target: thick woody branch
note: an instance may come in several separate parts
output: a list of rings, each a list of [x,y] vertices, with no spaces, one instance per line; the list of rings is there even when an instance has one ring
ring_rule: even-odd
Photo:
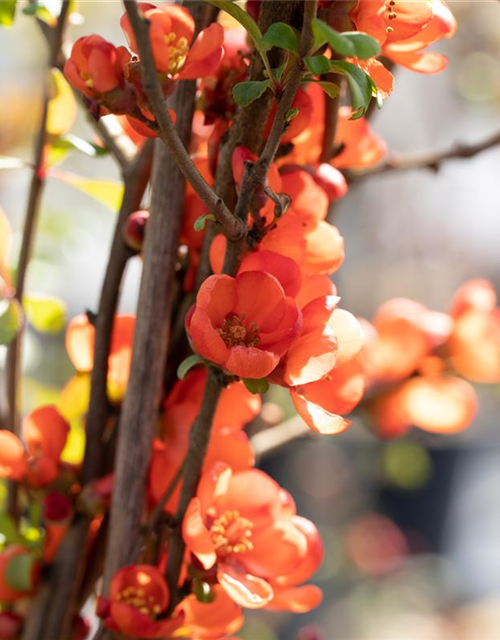
[[[168,147],[180,170],[207,207],[221,225],[225,234],[229,240],[238,240],[245,236],[247,231],[246,226],[232,214],[222,199],[218,197],[195,166],[191,159],[174,126],[168,110],[155,66],[149,38],[149,22],[139,13],[136,0],[127,0],[124,4],[135,36],[143,70],[143,86],[158,124],[160,137]]]
[[[382,163],[370,169],[362,171],[351,171],[347,172],[347,177],[349,181],[355,181],[359,179],[396,171],[402,171],[420,169],[429,169],[436,172],[439,170],[442,164],[448,161],[458,159],[469,159],[500,144],[500,131],[480,142],[471,144],[457,143],[453,145],[447,150],[405,156],[401,154],[392,154]]]
[[[102,435],[109,415],[110,408],[106,393],[108,361],[113,323],[118,302],[123,274],[128,259],[133,255],[123,240],[122,228],[130,214],[139,208],[149,178],[152,152],[151,142],[147,144],[124,175],[125,190],[115,230],[103,284],[95,325],[94,364],[91,381],[91,392],[86,424],[86,447],[81,479],[83,485],[100,476],[103,451]],[[70,634],[72,621],[77,609],[76,603],[86,563],[86,549],[90,518],[78,514],[70,526],[55,560],[48,580],[40,589],[24,630],[23,640],[42,640],[46,637],[67,638]]]

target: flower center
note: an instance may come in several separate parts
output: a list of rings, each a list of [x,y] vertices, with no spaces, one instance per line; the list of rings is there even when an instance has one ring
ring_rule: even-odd
[[[175,45],[170,44],[178,37],[175,33],[171,33],[164,37],[166,44],[170,45],[168,51],[168,67],[167,72],[172,75],[174,75],[180,71],[184,64],[189,50],[189,45],[187,40],[184,36],[180,38]]]
[[[390,0],[385,3],[387,14],[388,21],[389,20],[393,20],[397,18],[397,14],[395,11],[396,0]],[[387,26],[386,29],[386,33],[389,34],[393,32],[394,30],[392,26]]]
[[[253,550],[253,545],[250,539],[253,527],[253,523],[247,519],[240,516],[240,513],[236,510],[227,510],[221,516],[214,520],[210,528],[210,533],[217,555],[241,554]]]
[[[222,327],[216,330],[228,347],[241,346],[253,347],[259,343],[260,339],[259,335],[260,330],[256,323],[252,321],[248,326],[245,322],[245,316],[243,315],[240,317],[236,314],[228,316],[224,319]]]
[[[156,601],[153,595],[146,596],[146,591],[142,588],[131,585],[126,587],[120,592],[118,593],[117,600],[137,609],[142,613],[148,615],[153,618],[161,612],[162,608]]]

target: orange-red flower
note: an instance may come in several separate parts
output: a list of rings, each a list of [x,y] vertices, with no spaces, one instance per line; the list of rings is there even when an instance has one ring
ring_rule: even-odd
[[[149,638],[168,638],[182,625],[183,615],[178,615],[170,619],[163,619],[159,616],[165,612],[169,602],[169,591],[162,574],[156,567],[149,565],[130,565],[119,570],[111,580],[109,601],[103,598],[99,599],[97,608],[99,616],[103,618],[106,626],[111,630],[118,631],[132,637]]]
[[[59,470],[59,459],[64,448],[69,430],[69,425],[54,406],[48,405],[34,410],[25,417],[22,424],[22,438],[26,446],[26,449],[17,436],[7,431],[0,430],[0,476],[16,480],[26,479],[32,486],[37,487],[47,485],[55,479]]]
[[[195,307],[187,321],[188,331],[195,349],[200,355],[221,366],[231,373],[246,378],[263,378],[271,373],[300,331],[302,318],[301,313],[292,298],[286,296],[278,280],[268,273],[261,271],[247,271],[234,278],[225,275],[211,276],[203,283],[198,294]]]
[[[322,558],[322,546],[313,524],[295,516],[295,506],[290,495],[262,471],[255,470],[233,473],[227,465],[218,464],[202,476],[196,496],[190,503],[183,524],[183,535],[188,548],[206,570],[215,568],[218,582],[236,603],[246,608],[261,608],[272,603],[276,593],[291,586],[296,590],[301,589],[297,585],[310,577],[318,567]],[[311,606],[318,604],[318,597],[311,597],[310,589],[306,586]],[[285,604],[282,597],[276,604],[278,609]],[[304,610],[309,610],[304,602]]]
[[[214,23],[201,32],[192,44],[195,28],[194,20],[188,10],[183,7],[169,4],[158,6],[147,3],[139,3],[139,8],[149,23],[151,46],[156,67],[158,71],[176,79],[193,79],[210,75],[216,70],[223,56],[223,49],[224,31],[220,24]],[[134,53],[138,53],[136,41],[126,13],[121,18],[120,24]]]
[[[119,401],[123,398],[128,381],[132,354],[132,344],[135,325],[135,316],[124,314],[115,316],[108,363],[108,394],[112,400]],[[93,369],[94,357],[95,328],[86,314],[80,314],[72,319],[67,328],[65,340],[66,349],[71,360],[78,372],[89,372]]]
[[[71,54],[64,66],[64,72],[67,79],[75,88],[91,98],[97,98],[122,86],[124,82],[119,49],[98,35],[80,37],[73,46]]]
[[[382,46],[382,54],[391,61],[421,73],[437,73],[447,66],[447,58],[439,53],[424,51],[426,47],[443,38],[451,38],[457,30],[456,21],[444,0],[372,0],[368,2],[360,0],[350,12],[350,16],[358,30],[366,32],[378,40]]]
[[[206,603],[200,602],[193,593],[182,601],[179,607],[185,614],[184,624],[193,636],[202,640],[217,640],[230,634],[239,631],[243,625],[244,619],[242,609],[234,602],[220,585],[213,585],[212,592],[215,597],[214,602]]]

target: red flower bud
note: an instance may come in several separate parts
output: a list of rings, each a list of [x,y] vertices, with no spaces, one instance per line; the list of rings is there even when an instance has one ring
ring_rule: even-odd
[[[149,211],[143,210],[138,210],[129,215],[129,216],[124,227],[124,242],[132,249],[139,252],[142,248],[145,234],[147,221],[149,217]]]
[[[0,614],[0,640],[14,640],[18,637],[22,622],[22,619],[17,615],[13,613],[6,611],[2,611]]]
[[[43,514],[46,519],[53,522],[59,522],[68,519],[72,513],[72,504],[69,498],[63,493],[55,490],[46,496],[43,501]]]

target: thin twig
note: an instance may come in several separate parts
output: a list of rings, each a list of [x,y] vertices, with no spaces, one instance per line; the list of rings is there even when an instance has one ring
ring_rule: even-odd
[[[251,444],[257,458],[261,459],[276,452],[286,445],[298,439],[315,434],[298,415],[291,418],[275,426],[260,431],[251,438]]]
[[[221,225],[226,236],[231,240],[239,240],[245,236],[247,232],[246,226],[232,214],[222,199],[218,197],[203,177],[192,161],[173,124],[158,77],[154,62],[149,35],[149,22],[143,17],[138,9],[136,0],[127,0],[124,4],[135,36],[140,57],[143,74],[143,86],[158,124],[160,137],[168,147],[180,170],[207,207]]]
[[[349,181],[356,181],[359,179],[390,172],[418,169],[429,169],[436,172],[439,170],[442,164],[450,160],[471,158],[500,144],[500,132],[498,132],[480,142],[470,144],[456,143],[449,148],[445,150],[405,156],[401,154],[393,154],[380,164],[372,168],[361,171],[347,171],[346,175]]]

